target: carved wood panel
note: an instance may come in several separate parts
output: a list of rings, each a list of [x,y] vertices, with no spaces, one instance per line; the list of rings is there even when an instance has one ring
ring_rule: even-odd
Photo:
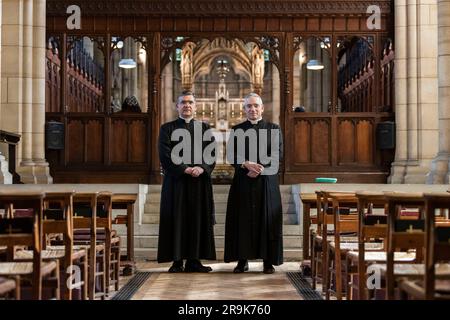
[[[128,139],[127,140],[128,134],[128,126],[125,120],[119,119],[112,119],[111,132],[110,140],[111,144],[111,163],[126,163],[127,159]]]
[[[312,122],[311,145],[311,157],[312,163],[319,165],[330,165],[330,150],[330,132],[331,134],[330,122],[325,120],[317,120]]]
[[[147,127],[145,122],[141,120],[135,120],[130,123],[129,130],[129,146],[133,147],[129,149],[130,155],[129,162],[134,163],[142,163],[146,162],[147,140]]]
[[[85,124],[86,128],[85,127],[86,133],[85,139],[86,153],[86,163],[103,163],[104,142],[103,144],[104,138],[104,124],[99,121],[100,120],[90,120]]]
[[[355,161],[355,130],[353,121],[349,120],[345,120],[339,123],[339,135],[338,139],[339,145],[339,164],[352,163]]]
[[[67,146],[70,146],[68,153],[68,163],[84,163],[84,143],[85,139],[84,134],[84,123],[80,120],[74,120],[68,122],[67,130],[68,130],[67,136],[68,138],[68,142]]]
[[[383,171],[389,164],[388,158],[392,160],[393,150],[380,150],[375,147],[375,136],[377,124],[383,121],[392,120],[392,115],[376,113],[360,114],[342,114],[314,115],[310,112],[302,115],[293,114],[291,119],[293,131],[293,140],[286,143],[286,161],[290,165],[288,171],[301,173],[315,170],[334,173],[343,170],[347,172],[366,170]],[[334,158],[333,151],[336,155]]]

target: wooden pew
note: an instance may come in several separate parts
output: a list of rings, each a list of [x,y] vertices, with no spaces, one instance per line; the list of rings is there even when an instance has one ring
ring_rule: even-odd
[[[124,267],[123,273],[125,276],[133,274],[135,270],[134,251],[134,204],[137,199],[137,194],[133,194],[115,193],[112,197],[112,209],[126,209],[127,211],[126,216],[122,215],[117,215],[113,221],[114,224],[125,224],[127,228],[127,254],[126,259],[127,260],[123,261]],[[120,245],[119,247],[119,256],[120,254]]]
[[[372,192],[362,191],[355,194],[358,200],[359,225],[358,230],[358,291],[359,299],[363,300],[367,299],[366,290],[366,284],[367,280],[366,273],[365,248],[364,244],[372,239],[387,239],[387,215],[381,216],[377,216],[372,213],[373,208],[387,208],[387,201],[383,192]],[[367,210],[367,216],[366,213],[366,208]],[[385,249],[384,244],[383,247]]]
[[[435,214],[437,210],[450,209],[450,193],[425,193],[423,196],[425,204],[425,227],[426,241],[425,267],[420,270],[422,274],[422,280],[407,278],[399,280],[399,286],[402,293],[418,299],[425,299],[429,300],[436,299],[450,299],[450,267],[448,263],[450,259],[450,221],[447,219],[436,219]],[[439,262],[445,262],[444,268],[439,268]]]
[[[358,229],[358,218],[357,214],[340,215],[342,214],[340,212],[344,206],[348,209],[353,209],[356,213],[357,203],[358,200],[354,193],[346,193],[326,192],[325,195],[332,201],[332,212],[334,232],[334,242],[332,242],[328,245],[330,250],[324,256],[324,260],[327,266],[329,272],[325,278],[326,280],[325,284],[327,289],[326,295],[326,299],[329,300],[331,291],[331,276],[334,272],[335,278],[335,293],[338,300],[342,300],[342,272],[343,274],[341,255],[341,241],[346,234],[355,234],[355,238],[350,236],[351,239],[347,236],[345,241],[349,241],[355,243]],[[324,223],[324,237],[328,239],[326,233],[326,226]],[[334,259],[334,266],[331,266],[330,262],[330,258]]]
[[[385,195],[388,205],[388,233],[387,250],[386,273],[386,298],[390,300],[394,299],[395,290],[394,261],[394,253],[399,249],[405,250],[408,249],[416,249],[416,262],[420,262],[423,258],[423,249],[425,242],[425,233],[424,226],[418,226],[425,221],[423,208],[425,204],[422,193],[408,193],[386,192]],[[401,207],[409,207],[418,208],[419,212],[419,220],[406,220],[409,225],[409,230],[403,230],[399,224],[403,219],[400,214]]]
[[[311,259],[309,248],[310,235],[311,217],[311,208],[317,209],[317,195],[313,193],[301,193],[300,196],[303,206],[303,256],[303,260]]]
[[[327,285],[328,265],[328,240],[327,235],[328,231],[327,226],[329,224],[333,224],[334,219],[331,205],[333,200],[329,197],[331,192],[320,190],[316,191],[317,199],[317,231],[313,235],[311,242],[312,279],[312,285],[315,290],[318,271],[318,264],[321,263],[321,270],[323,287],[322,290],[324,294],[327,294],[326,283]],[[332,192],[334,194],[353,194],[348,192]]]
[[[8,278],[0,277],[0,298],[9,298],[13,296],[15,300],[20,300],[20,286],[19,279],[18,277],[11,279],[13,278]]]
[[[24,246],[31,247],[33,252],[33,262],[0,262],[0,276],[19,277],[21,283],[27,277],[31,279],[32,287],[32,298],[36,300],[42,300],[42,295],[43,279],[50,278],[54,279],[56,283],[54,286],[55,292],[55,298],[59,300],[59,264],[57,260],[45,263],[42,262],[42,235],[43,225],[42,221],[45,193],[39,193],[26,192],[22,193],[0,193],[0,207],[5,208],[5,217],[0,219],[0,246],[6,246],[8,250],[7,255],[9,261],[14,260],[14,246]],[[22,218],[18,218],[14,217],[14,210],[19,208],[32,209],[32,217]]]
[[[97,243],[97,203],[100,196],[100,192],[96,192],[92,193],[78,193],[73,197],[74,207],[73,227],[75,234],[76,229],[89,229],[89,240],[78,241],[74,240],[75,245],[85,246],[88,250],[89,258],[88,289],[89,299],[93,300],[98,297],[104,300],[106,293],[106,254],[107,256],[105,245]],[[97,295],[95,282],[97,277],[101,277],[101,291]],[[101,271],[97,272],[97,254],[100,254]],[[82,205],[86,206],[87,212],[81,211],[76,205]]]
[[[74,248],[73,241],[73,198],[75,191],[63,193],[47,193],[44,200],[43,237],[43,244],[42,259],[46,261],[58,259],[60,261],[62,282],[61,289],[63,299],[68,300],[72,300],[72,289],[78,288],[82,289],[81,298],[87,300],[87,270],[88,266],[87,255],[87,250],[83,248]],[[66,283],[68,273],[72,275],[74,263],[80,265],[82,269],[83,280],[75,285],[68,286]],[[61,234],[63,237],[63,246],[47,246],[46,236],[53,234]],[[33,253],[32,251],[21,250],[15,254],[15,260],[22,261],[32,259]]]

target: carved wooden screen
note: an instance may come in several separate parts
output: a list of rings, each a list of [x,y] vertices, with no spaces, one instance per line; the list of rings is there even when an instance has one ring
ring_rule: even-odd
[[[57,118],[66,124],[66,150],[49,156],[55,181],[69,181],[78,172],[96,172],[85,181],[124,181],[125,175],[130,180],[153,182],[160,181],[159,159],[156,148],[159,128],[162,120],[161,98],[164,88],[161,83],[161,73],[173,48],[171,41],[177,37],[214,40],[219,37],[259,42],[276,59],[270,63],[279,71],[280,122],[286,143],[284,160],[281,171],[281,177],[285,184],[309,181],[320,175],[331,175],[339,177],[341,182],[384,182],[389,172],[389,166],[395,150],[382,150],[377,147],[376,130],[378,122],[393,120],[394,49],[391,41],[393,30],[393,4],[391,0],[371,1],[329,1],[325,0],[297,1],[291,0],[269,1],[262,0],[200,1],[189,0],[177,1],[121,1],[117,0],[77,1],[82,13],[81,30],[67,30],[67,8],[74,3],[69,0],[47,0],[47,36],[58,38],[63,49],[72,37],[86,36],[105,39],[103,50],[105,55],[104,78],[105,87],[101,89],[103,108],[90,107],[82,112],[84,120],[77,119],[61,106],[70,101],[69,82],[65,77],[57,76],[58,67],[48,69],[48,81],[47,119]],[[149,49],[148,82],[148,102],[144,113],[135,118],[111,113],[110,107],[114,96],[110,85],[112,77],[111,66],[112,37],[129,37],[146,37]],[[322,96],[320,112],[295,112],[296,103],[295,96],[298,86],[294,81],[294,61],[299,40],[311,37],[322,39],[329,53],[331,70],[330,77],[321,79],[322,84],[329,83],[329,87],[322,90],[330,93]],[[370,44],[372,55],[361,60],[353,74],[339,78],[337,43],[348,38],[350,45],[354,39],[363,39]],[[374,29],[367,23],[372,13],[366,13],[370,5],[380,9],[380,29]],[[85,137],[86,127],[98,136],[90,142]],[[89,143],[101,146],[101,152],[89,150]],[[68,74],[69,69],[62,64],[60,73]],[[63,89],[58,93],[53,92],[58,85]],[[89,89],[83,87],[82,92],[86,93]],[[84,146],[74,146],[75,141]],[[91,88],[95,94],[101,93]]]

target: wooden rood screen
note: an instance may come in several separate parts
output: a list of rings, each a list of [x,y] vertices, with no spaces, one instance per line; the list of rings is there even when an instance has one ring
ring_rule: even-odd
[[[81,29],[67,30],[67,8],[74,3],[69,0],[47,0],[47,97],[46,101],[47,121],[56,120],[64,124],[64,149],[46,149],[55,182],[131,182],[158,183],[161,177],[157,146],[159,128],[167,111],[162,106],[168,90],[172,90],[170,97],[178,95],[167,81],[163,81],[163,69],[188,42],[196,44],[205,39],[212,42],[219,37],[231,42],[236,39],[245,44],[253,43],[266,53],[266,64],[275,70],[272,87],[265,88],[279,105],[279,119],[285,143],[284,157],[281,166],[281,178],[285,184],[313,181],[316,176],[335,176],[342,182],[385,182],[396,149],[380,149],[376,134],[379,123],[394,120],[394,82],[393,9],[391,0],[367,1],[288,0],[272,1],[259,0],[237,1],[163,1],[81,0],[77,2],[81,10]],[[125,42],[131,38],[146,57],[145,67],[137,71],[144,81],[137,85],[147,93],[139,97],[143,114],[112,113],[113,107],[118,105],[116,79],[121,73],[116,70],[117,59],[114,55],[122,38]],[[379,20],[380,28],[368,24],[367,6],[376,6],[382,11]],[[308,70],[306,61],[322,60],[325,69],[317,71]],[[88,56],[77,50],[77,41],[90,50]],[[295,106],[304,106],[307,112],[295,112]],[[275,110],[268,110],[273,115]]]

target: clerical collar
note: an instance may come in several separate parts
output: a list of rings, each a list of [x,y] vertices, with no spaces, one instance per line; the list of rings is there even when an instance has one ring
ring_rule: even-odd
[[[182,120],[186,122],[184,123],[190,123],[193,118],[193,117],[188,118],[184,118],[180,117],[178,118]]]
[[[253,125],[259,124],[257,123],[262,120],[262,117],[261,117],[256,120],[254,120],[246,119]]]

